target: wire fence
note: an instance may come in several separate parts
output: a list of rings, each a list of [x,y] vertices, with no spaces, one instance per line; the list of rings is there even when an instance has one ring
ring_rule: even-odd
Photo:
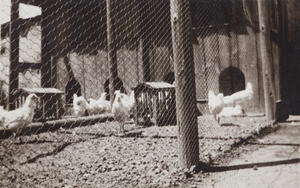
[[[95,184],[109,184],[113,187],[112,179],[126,171],[128,177],[132,177],[137,171],[148,166],[148,160],[154,163],[163,159],[169,162],[162,167],[157,169],[167,170],[175,165],[177,154],[175,141],[178,133],[176,110],[176,87],[183,87],[176,84],[174,65],[174,51],[172,41],[171,11],[170,0],[152,0],[112,1],[109,17],[107,11],[107,1],[102,0],[44,1],[27,0],[26,4],[18,3],[24,1],[11,1],[13,5],[5,4],[0,10],[5,16],[13,18],[17,15],[18,19],[5,22],[1,26],[0,87],[0,104],[5,110],[20,109],[14,116],[21,116],[21,120],[12,118],[9,125],[3,123],[3,127],[17,133],[17,138],[11,138],[14,144],[8,147],[2,142],[1,147],[5,153],[2,162],[9,170],[22,166],[18,172],[26,174],[26,178],[36,177],[38,182],[62,176],[55,186],[68,185],[89,180]],[[232,125],[247,124],[249,120],[241,116],[263,112],[261,84],[261,66],[258,62],[258,51],[257,37],[258,27],[257,6],[255,1],[222,1],[190,0],[190,9],[184,12],[191,15],[191,30],[190,43],[181,45],[192,45],[194,71],[195,93],[185,93],[180,96],[196,96],[198,132],[200,138],[215,138],[224,136],[234,138],[234,126],[228,128],[220,134],[220,125]],[[227,97],[239,91],[245,90],[248,82],[252,84],[251,102],[241,103],[241,109],[233,105],[227,105],[233,108],[222,114],[219,123],[209,105],[209,91],[213,91],[216,96],[221,92]],[[200,159],[208,155],[204,150],[217,142],[206,142],[200,141]],[[21,115],[29,113],[35,106],[33,122]],[[133,157],[141,160],[138,168],[129,160]],[[38,96],[37,105],[30,105],[36,100],[29,97],[33,92]],[[162,174],[153,168],[143,173]],[[109,174],[109,179],[99,177],[99,173]],[[117,179],[125,185],[130,181],[125,179]],[[2,130],[2,137],[7,137],[8,132]],[[3,115],[2,122],[8,121],[8,116]],[[240,125],[239,130],[251,130]],[[127,166],[130,172],[122,169],[122,165]],[[17,128],[12,129],[12,124],[17,124]],[[33,170],[33,164],[38,165],[37,169]],[[151,138],[158,138],[153,144]],[[9,166],[11,161],[19,162]],[[138,177],[131,182],[139,182]],[[17,175],[17,181],[23,180]],[[219,99],[212,99],[213,103]],[[34,182],[25,182],[29,185]],[[171,172],[163,175],[169,176]],[[154,149],[161,146],[160,150]]]

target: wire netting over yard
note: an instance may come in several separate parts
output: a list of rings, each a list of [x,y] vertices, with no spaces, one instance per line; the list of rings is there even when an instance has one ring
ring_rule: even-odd
[[[200,151],[200,160],[209,164],[251,134],[256,134],[268,124],[265,119],[264,71],[260,42],[259,10],[258,1],[234,0],[183,0],[178,2],[166,0],[72,0],[68,1],[13,0],[2,2],[0,13],[6,20],[1,23],[0,85],[0,121],[1,153],[0,160],[1,186],[8,187],[24,184],[24,186],[89,187],[132,187],[181,186],[188,183],[182,176],[178,162],[179,150],[178,145],[179,133],[184,129],[192,130],[192,123],[196,122],[198,130],[197,139],[194,143]],[[283,2],[279,0],[267,1],[272,8],[268,12],[269,24],[268,29],[272,34],[268,44],[272,53],[270,70],[271,90],[274,102],[282,99],[280,74],[280,35],[283,31],[281,26]],[[179,126],[183,122],[191,122],[191,126]],[[28,99],[34,94],[38,97],[32,101]],[[194,104],[196,115],[192,114]],[[284,6],[293,6],[286,2]],[[196,184],[201,184],[201,177]],[[180,19],[188,20],[180,23]],[[186,107],[188,111],[181,111]],[[181,41],[178,45],[175,41]]]

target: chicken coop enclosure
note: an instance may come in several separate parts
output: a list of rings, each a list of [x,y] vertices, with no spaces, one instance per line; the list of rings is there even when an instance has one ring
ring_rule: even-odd
[[[251,100],[239,104],[245,114],[232,115],[236,122],[244,122],[245,118],[272,115],[271,119],[279,118],[284,120],[288,114],[299,114],[300,105],[299,94],[299,57],[300,31],[296,23],[300,17],[297,11],[300,7],[299,2],[295,0],[286,1],[282,0],[183,0],[178,2],[171,0],[74,0],[68,1],[58,0],[11,0],[1,4],[1,44],[0,67],[0,104],[6,110],[12,110],[22,106],[16,104],[20,99],[20,91],[36,89],[44,103],[42,111],[37,109],[33,123],[47,125],[44,120],[58,122],[63,127],[69,124],[81,122],[85,125],[84,120],[100,117],[84,113],[83,117],[74,117],[74,105],[82,105],[73,100],[74,94],[84,97],[84,110],[88,111],[92,106],[92,101],[99,101],[104,92],[112,107],[114,102],[116,89],[128,96],[134,89],[136,108],[132,111],[126,109],[127,118],[124,129],[130,132],[139,128],[130,125],[138,124],[138,118],[152,118],[155,125],[163,123],[162,129],[171,129],[174,135],[183,128],[176,129],[180,123],[197,121],[199,135],[205,135],[217,130],[223,124],[230,124],[232,119],[221,116],[219,125],[214,119],[208,98],[209,91],[213,92],[216,96],[221,93],[228,97],[237,92],[246,91],[247,83],[251,83]],[[107,128],[93,134],[100,135],[118,131]],[[99,110],[99,115],[115,116],[111,109],[104,112]],[[190,107],[191,111],[184,112],[178,116],[178,111]],[[182,105],[177,98],[182,98],[186,105]],[[71,131],[64,134],[73,134],[72,126],[68,126]],[[184,40],[175,36],[185,36]],[[127,103],[130,99],[119,102]],[[177,93],[183,90],[187,93]],[[268,112],[268,107],[274,111]],[[196,120],[193,115],[195,110]],[[181,41],[178,45],[175,41]],[[129,117],[135,117],[131,121]]]
[[[28,95],[33,93],[37,95],[40,99],[38,102],[36,110],[34,117],[34,121],[44,121],[56,119],[60,119],[64,113],[63,109],[62,100],[62,96],[63,92],[57,89],[53,88],[22,88],[18,90],[17,90],[15,94],[17,99],[15,104],[15,108],[19,108],[23,105],[24,105],[26,98]]]
[[[140,84],[134,88],[136,100],[137,101],[136,108],[136,114],[135,120],[136,120],[135,124],[138,125],[140,122],[144,124],[150,124],[152,123],[157,126],[160,125],[176,125],[176,116],[175,93],[175,86],[164,82],[146,82],[141,84]]]

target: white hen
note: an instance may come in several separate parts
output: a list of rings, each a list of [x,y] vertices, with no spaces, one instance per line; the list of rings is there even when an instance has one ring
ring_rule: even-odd
[[[242,104],[247,102],[251,100],[253,97],[253,91],[252,84],[249,82],[248,82],[245,90],[239,91],[229,96],[225,96],[223,100],[225,105],[227,106],[231,106],[232,107],[238,104]]]
[[[103,92],[98,100],[98,104],[99,103],[103,106],[104,110],[104,112],[111,112],[111,105],[110,101],[106,100],[107,96],[107,94],[105,91],[104,94]]]
[[[244,111],[240,105],[236,105],[235,107],[224,107],[222,111],[220,112],[219,117],[238,117],[245,116],[245,115]]]
[[[89,102],[87,106],[87,110],[89,114],[90,115],[94,115],[99,114],[106,113],[111,111],[111,108],[110,101],[106,100],[106,92],[104,92],[98,100],[90,99],[88,100]]]
[[[20,128],[25,127],[31,123],[33,119],[34,115],[34,111],[37,105],[37,101],[38,97],[36,94],[31,94],[27,96],[27,97],[24,104],[19,108],[14,110],[8,111],[3,109],[3,107],[0,108],[0,121],[1,121],[0,125],[2,125],[4,129],[13,131],[15,136],[15,134]]]
[[[74,96],[73,104],[74,116],[77,117],[78,117],[86,115],[86,111],[88,115],[95,115],[110,112],[111,110],[110,102],[105,99],[106,97],[106,93],[103,93],[99,99],[97,100],[92,99],[88,99],[88,101],[82,96],[78,97],[75,93]]]
[[[134,91],[131,92],[130,96],[126,95],[127,94],[122,93],[118,90],[116,91],[115,92],[115,98],[112,107],[112,112],[115,120],[119,122],[120,126],[120,130],[123,134],[124,132],[124,126],[125,122],[129,117],[133,110],[135,105]]]
[[[216,96],[213,91],[210,90],[208,94],[208,104],[210,113],[211,113],[215,116],[213,117],[217,120],[218,124],[220,120],[219,114],[223,109],[224,108],[223,95],[224,94],[220,93]]]
[[[88,104],[84,97],[83,96],[79,96],[79,98],[75,93],[73,96],[73,106],[74,116],[77,117],[84,116],[86,113],[87,108]]]

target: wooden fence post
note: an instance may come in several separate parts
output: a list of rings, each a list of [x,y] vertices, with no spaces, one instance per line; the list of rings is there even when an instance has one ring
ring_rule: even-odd
[[[110,76],[109,80],[110,96],[111,105],[113,102],[113,98],[115,90],[117,85],[116,80],[118,76],[118,72],[117,67],[118,69],[117,60],[117,54],[116,43],[115,26],[114,21],[112,17],[112,7],[113,9],[112,2],[114,0],[106,0],[107,20],[107,33],[108,51],[109,71]]]
[[[179,150],[179,156],[182,168],[189,168],[193,165],[197,165],[199,162],[199,151],[198,128],[196,110],[195,76],[194,67],[193,48],[191,40],[191,16],[189,0],[171,0],[171,13],[172,35],[172,39],[174,63],[176,92],[176,100],[177,120],[178,128]]]
[[[259,35],[260,49],[260,53],[262,64],[263,82],[264,90],[265,112],[267,120],[274,120],[275,116],[274,110],[275,100],[275,96],[274,86],[272,80],[272,74],[270,66],[271,60],[270,56],[269,56],[268,52],[270,52],[269,45],[270,47],[270,30],[268,16],[267,1],[263,0],[258,0],[258,5],[259,27]]]

